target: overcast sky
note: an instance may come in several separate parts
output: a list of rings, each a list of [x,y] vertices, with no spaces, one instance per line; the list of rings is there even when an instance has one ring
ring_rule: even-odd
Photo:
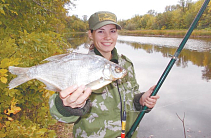
[[[170,5],[174,5],[179,4],[179,0],[78,0],[73,2],[76,4],[76,8],[74,8],[71,10],[69,10],[69,15],[78,15],[79,18],[82,18],[83,15],[87,15],[89,19],[89,17],[90,15],[98,11],[108,11],[112,12],[116,14],[118,20],[123,19],[129,19],[135,16],[136,15],[142,15],[146,14],[149,10],[154,10],[159,13],[165,12],[164,11],[166,6]],[[194,2],[198,0],[192,0]]]

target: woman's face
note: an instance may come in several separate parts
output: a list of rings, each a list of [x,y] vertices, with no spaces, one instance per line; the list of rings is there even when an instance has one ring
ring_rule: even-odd
[[[114,48],[115,47],[118,35],[116,27],[116,25],[112,24],[108,24],[110,25],[106,25],[98,29],[93,31],[93,33],[90,33],[89,37],[93,40],[94,44],[94,45],[103,56],[110,54],[111,54],[111,52]]]

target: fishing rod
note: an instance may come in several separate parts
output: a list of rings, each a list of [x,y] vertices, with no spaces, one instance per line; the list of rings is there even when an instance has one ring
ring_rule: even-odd
[[[188,30],[188,31],[180,44],[174,55],[171,59],[165,70],[156,85],[156,86],[153,91],[151,95],[151,96],[155,96],[158,92],[158,91],[166,78],[171,69],[178,57],[183,48],[194,29],[203,13],[205,10],[210,1],[211,0],[205,0],[201,8],[193,21]],[[134,123],[128,132],[126,136],[126,138],[131,138],[133,134],[146,112],[148,108],[147,106],[144,106],[142,110],[139,114]]]

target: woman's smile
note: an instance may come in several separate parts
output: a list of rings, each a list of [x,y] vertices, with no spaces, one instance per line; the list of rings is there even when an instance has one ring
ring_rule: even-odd
[[[107,46],[111,46],[112,42],[101,42],[102,45]]]
[[[98,29],[93,31],[93,33],[89,32],[89,36],[91,40],[92,39],[94,43],[95,48],[107,59],[110,60],[111,56],[111,52],[114,48],[115,47],[118,36],[118,34],[116,25],[112,24],[107,24],[109,25],[106,25]]]

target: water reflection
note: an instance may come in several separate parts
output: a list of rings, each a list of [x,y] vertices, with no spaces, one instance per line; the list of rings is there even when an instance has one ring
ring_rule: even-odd
[[[177,60],[176,65],[184,68],[187,67],[187,63],[190,61],[195,65],[199,66],[200,67],[204,67],[204,69],[202,71],[202,79],[206,80],[207,81],[211,79],[211,56],[210,52],[211,50],[203,50],[198,51],[190,49],[183,49]],[[146,51],[147,53],[160,52],[162,53],[163,57],[168,57],[174,54],[177,49],[176,47],[172,47],[160,46],[148,44],[143,44],[135,42],[130,42],[120,41],[118,42],[122,44],[126,43],[126,44],[131,46],[135,48],[133,49],[142,49]]]
[[[120,40],[128,42],[134,42],[143,44],[147,44],[159,46],[170,47],[178,47],[182,41],[182,38],[174,38],[156,37],[147,37],[129,36],[120,36],[119,35],[118,40]],[[211,43],[210,39],[202,38],[204,39],[188,39],[188,40],[185,46],[185,49],[197,50],[198,51],[211,50]]]
[[[71,48],[73,49],[77,49],[80,45],[84,44],[86,48],[87,47],[88,47],[89,44],[87,34],[85,33],[73,33],[71,34],[72,33],[66,35],[67,39],[67,41],[71,44]]]

